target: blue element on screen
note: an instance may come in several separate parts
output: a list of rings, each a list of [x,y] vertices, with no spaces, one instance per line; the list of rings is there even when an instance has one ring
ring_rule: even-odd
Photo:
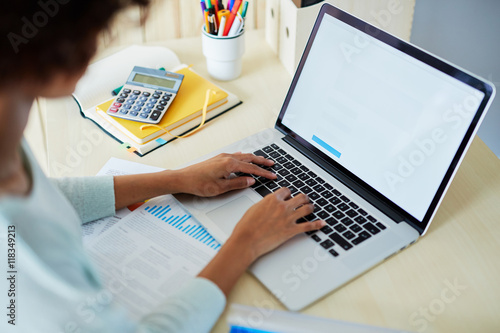
[[[320,146],[324,148],[338,158],[340,158],[341,154],[338,150],[335,149],[319,138],[315,135],[313,135],[312,140],[319,144]]]
[[[163,222],[168,224],[209,247],[218,250],[221,246],[203,227],[196,222],[191,220],[192,216],[188,214],[185,214],[181,216],[169,214],[171,210],[170,205],[163,206],[159,206],[156,205],[152,206],[147,206],[144,210],[148,213],[152,215]]]
[[[231,326],[230,332],[228,333],[277,333],[275,332],[268,331],[266,330],[262,330],[251,328],[239,326]]]

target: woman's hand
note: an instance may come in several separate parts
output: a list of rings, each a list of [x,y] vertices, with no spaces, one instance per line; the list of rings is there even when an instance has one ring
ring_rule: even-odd
[[[300,194],[292,198],[289,188],[282,188],[267,196],[248,210],[237,225],[229,238],[209,264],[200,272],[199,276],[210,280],[216,284],[227,297],[238,279],[255,260],[262,255],[276,248],[287,240],[300,233],[318,229],[327,224],[322,220],[297,224],[297,220],[313,211],[313,206],[306,195]]]
[[[263,157],[250,154],[234,153],[236,154],[221,154],[205,161],[176,171],[178,175],[177,179],[178,185],[178,192],[186,193],[204,197],[209,197],[218,195],[232,190],[245,188],[254,184],[256,180],[251,177],[237,177],[231,178],[231,174],[241,172],[265,177],[271,179],[277,179],[275,174],[258,166],[272,166],[274,162]]]
[[[309,202],[309,198],[304,194],[300,194],[292,198],[289,188],[282,188],[272,194],[268,195],[262,200],[250,208],[245,214],[235,228],[228,243],[233,241],[241,246],[252,250],[250,257],[252,261],[256,259],[264,254],[273,250],[286,241],[296,235],[305,232],[318,229],[327,224],[322,220],[297,224],[297,220],[313,212],[314,206]]]

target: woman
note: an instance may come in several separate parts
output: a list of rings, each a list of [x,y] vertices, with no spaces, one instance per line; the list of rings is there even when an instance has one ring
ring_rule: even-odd
[[[0,80],[0,223],[2,240],[15,241],[15,258],[6,266],[8,260],[2,259],[3,272],[15,270],[16,274],[8,280],[3,279],[2,296],[9,289],[7,316],[1,322],[5,332],[208,332],[223,310],[227,296],[242,273],[260,256],[272,250],[296,234],[323,227],[324,221],[296,224],[296,220],[312,212],[313,208],[304,194],[291,198],[289,189],[280,189],[249,209],[218,253],[197,277],[139,322],[128,319],[123,310],[111,301],[105,304],[97,302],[95,297],[103,287],[82,248],[80,227],[82,223],[113,214],[117,209],[156,196],[171,193],[188,193],[206,197],[204,189],[211,188],[210,196],[250,186],[255,181],[250,177],[227,178],[233,172],[251,173],[273,179],[277,176],[259,166],[272,166],[273,162],[250,154],[223,154],[199,164],[179,170],[140,175],[49,180],[42,172],[22,137],[32,103],[36,97],[62,97],[72,93],[96,49],[97,37],[118,11],[130,5],[148,5],[148,0],[18,0],[0,3],[0,33],[1,37]]]

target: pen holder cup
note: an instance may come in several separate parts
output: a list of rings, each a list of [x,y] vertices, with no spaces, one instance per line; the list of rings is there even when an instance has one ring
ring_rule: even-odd
[[[207,61],[207,67],[209,75],[216,80],[225,81],[233,80],[240,76],[242,69],[242,57],[245,51],[244,30],[235,36],[227,37],[221,37],[209,34],[202,27],[202,49]]]

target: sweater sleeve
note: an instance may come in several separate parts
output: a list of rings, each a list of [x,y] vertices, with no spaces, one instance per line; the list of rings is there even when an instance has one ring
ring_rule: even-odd
[[[212,282],[203,278],[195,278],[189,282],[179,291],[163,303],[151,313],[144,317],[140,323],[138,333],[168,333],[172,332],[179,333],[189,333],[194,332],[201,333],[210,331],[222,313],[224,309],[226,301],[225,297],[221,290]]]
[[[115,214],[114,180],[112,176],[97,176],[95,177],[58,178],[51,178],[52,182],[59,188],[75,209],[80,217],[83,223],[89,222],[97,219]]]

